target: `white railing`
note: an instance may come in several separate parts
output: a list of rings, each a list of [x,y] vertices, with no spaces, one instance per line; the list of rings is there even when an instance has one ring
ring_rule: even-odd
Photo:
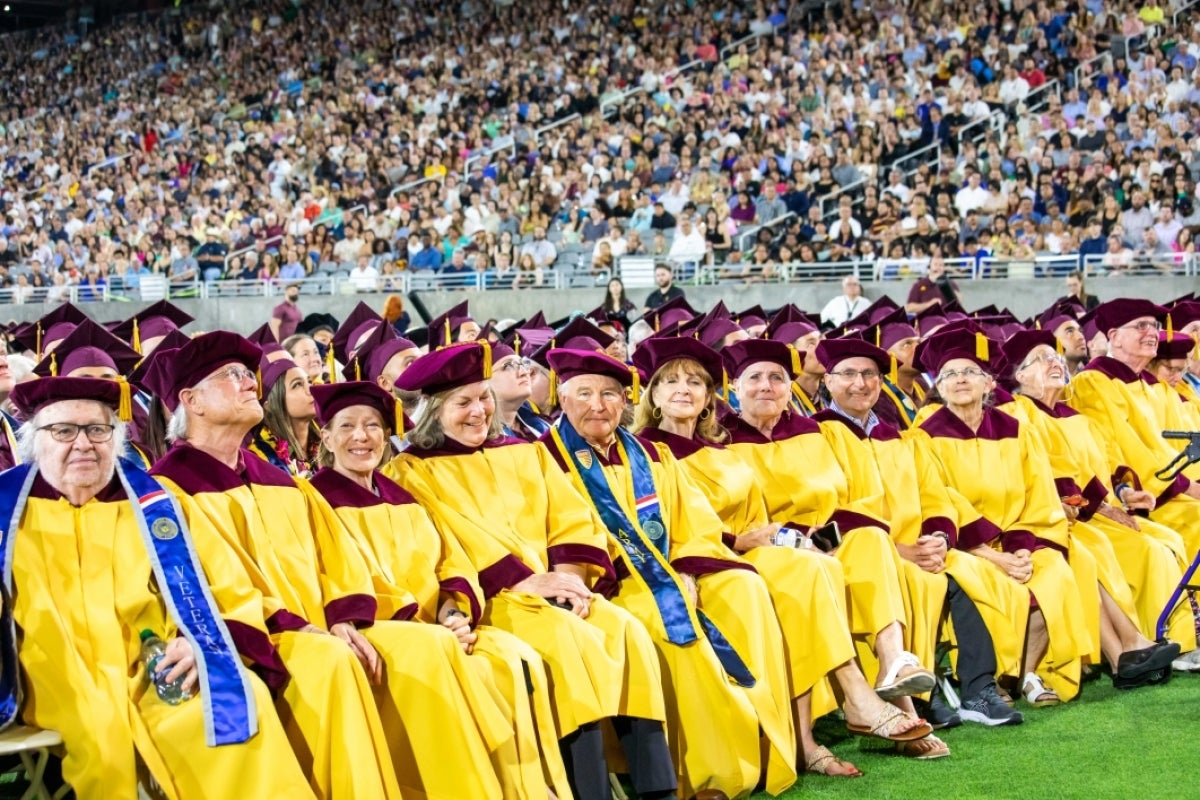
[[[401,192],[408,192],[422,185],[429,183],[440,183],[440,179],[431,177],[427,178],[423,177],[422,178],[406,183],[398,185],[390,191],[389,196],[394,196]]]
[[[115,166],[122,161],[129,158],[133,155],[133,151],[119,155],[109,157],[99,162],[88,167],[86,174],[89,175],[96,170]]]
[[[534,130],[534,143],[540,146],[540,139],[543,134],[572,122],[582,119],[580,113],[575,113],[541,127]]]
[[[738,241],[737,247],[739,251],[745,252],[747,248],[747,240],[757,237],[760,231],[773,228],[789,219],[796,216],[794,212],[787,212],[787,213],[741,232],[737,235]]]
[[[969,138],[975,145],[990,132],[994,132],[1003,128],[1006,115],[1003,110],[995,110],[986,116],[978,119],[966,125],[959,129],[958,141],[960,148],[963,143],[968,140],[967,132],[977,128],[985,128],[984,130],[973,132]]]
[[[1200,273],[1200,257],[1195,253],[1173,253],[1154,255],[1141,255],[1134,253],[1110,254],[1104,254],[1084,257],[1084,273],[1088,277],[1165,274],[1194,276]]]
[[[719,54],[721,62],[727,60],[730,54],[735,53],[739,46],[753,42],[753,47],[747,46],[747,52],[755,52],[761,45],[760,39],[770,34],[763,33],[754,33],[741,38],[727,45],[720,50]]]
[[[1061,86],[1058,80],[1054,79],[1046,82],[1028,93],[1023,101],[1029,113],[1036,113],[1049,105],[1049,99],[1051,95],[1061,100]]]

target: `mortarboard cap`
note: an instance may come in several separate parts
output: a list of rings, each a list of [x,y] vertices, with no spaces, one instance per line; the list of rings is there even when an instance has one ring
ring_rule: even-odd
[[[466,322],[474,320],[468,311],[468,301],[462,301],[444,313],[434,318],[428,323],[429,335],[429,346],[431,350],[441,347],[454,342],[454,338],[461,326]]]
[[[75,326],[88,319],[87,315],[70,303],[64,303],[36,320],[26,324],[14,331],[13,340],[36,354],[35,358],[40,359],[48,343],[59,341],[70,333]]]
[[[548,367],[547,353],[559,348],[588,351],[603,351],[615,341],[614,337],[603,331],[587,318],[581,316],[573,319],[534,352],[530,357],[536,362]]]
[[[143,342],[151,339],[164,337],[169,331],[184,327],[195,319],[175,305],[166,300],[160,300],[125,320],[113,333],[131,344],[137,352],[143,353]]]
[[[680,296],[670,300],[647,313],[644,318],[654,331],[659,331],[673,324],[691,319],[700,314],[688,303],[685,297]]]
[[[331,350],[339,362],[345,365],[349,364],[351,354],[365,334],[371,331],[375,325],[384,323],[382,317],[366,304],[360,301],[341,324],[332,339]]]
[[[57,347],[34,367],[33,372],[40,377],[51,377],[55,376],[70,377],[72,372],[85,368],[109,368],[122,377],[135,366],[141,357],[123,341],[93,322],[85,319],[66,337],[60,341]]]

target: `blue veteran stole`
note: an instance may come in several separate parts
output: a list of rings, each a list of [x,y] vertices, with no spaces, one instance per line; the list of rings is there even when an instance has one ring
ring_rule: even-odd
[[[622,547],[632,567],[651,591],[670,642],[677,645],[686,645],[698,640],[698,628],[703,631],[728,676],[741,686],[749,688],[755,685],[754,676],[726,638],[699,608],[691,609],[677,574],[669,565],[669,536],[666,530],[657,496],[649,457],[638,440],[622,428],[617,428],[617,448],[623,463],[628,465],[632,491],[636,509],[636,521],[628,516],[614,495],[603,468],[594,457],[592,449],[563,415],[551,429],[552,437],[573,475],[577,477],[610,533]]]
[[[538,437],[546,433],[550,428],[550,424],[535,412],[528,402],[520,407],[517,412],[517,419]]]
[[[204,709],[206,740],[209,747],[246,742],[257,733],[257,715],[253,691],[227,628],[218,611],[193,546],[189,532],[174,499],[156,481],[131,460],[119,458],[115,470],[132,508],[162,597],[170,615],[192,646],[199,674],[200,696]],[[37,470],[33,465],[21,465],[0,473],[0,525],[8,526],[0,532],[0,564],[3,570],[3,605],[0,611],[0,729],[10,726],[17,717],[22,699],[19,675],[17,638],[13,610],[13,556],[15,539]]]

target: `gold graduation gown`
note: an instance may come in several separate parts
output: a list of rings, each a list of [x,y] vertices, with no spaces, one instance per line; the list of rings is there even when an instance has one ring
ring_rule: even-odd
[[[946,576],[952,576],[973,602],[986,623],[996,628],[1028,613],[1028,593],[1018,586],[996,580],[983,561],[954,548],[958,536],[954,507],[930,459],[918,457],[911,439],[903,436],[894,428],[881,420],[868,435],[858,424],[830,409],[816,417],[854,492],[868,497],[881,496],[884,504],[879,513],[890,522],[890,534],[897,545],[915,545],[923,535],[944,535],[948,543],[944,574],[928,573],[910,561],[902,559],[909,624],[905,638],[906,647],[924,664],[934,664],[945,602]],[[1023,632],[1002,638],[996,654],[998,666],[1019,664]]]
[[[697,580],[699,606],[729,641],[756,680],[753,688],[740,687],[728,678],[702,631],[699,640],[683,646],[670,641],[654,596],[615,537],[608,536],[608,550],[619,578],[613,600],[633,613],[652,634],[666,669],[668,706],[668,738],[679,775],[680,792],[685,798],[702,789],[720,789],[733,798],[751,792],[760,776],[759,726],[768,742],[767,788],[773,795],[785,791],[796,779],[796,744],[779,623],[765,584],[750,565],[724,546],[720,522],[664,445],[643,444],[668,537],[669,571],[692,574]],[[605,455],[594,451],[616,500],[629,519],[638,518],[632,479],[615,443]],[[569,457],[548,434],[540,439],[583,497],[587,490],[566,464]]]
[[[625,610],[594,595],[587,620],[552,605],[542,597],[511,589],[527,577],[549,571],[558,563],[586,566],[590,583],[613,574],[602,531],[592,512],[541,446],[510,439],[493,440],[473,449],[449,439],[438,449],[407,448],[383,468],[383,473],[413,495],[429,514],[438,532],[454,538],[464,551],[479,581],[485,601],[480,620],[519,636],[541,656],[549,670],[558,735],[565,738],[584,725],[617,715],[663,721],[667,720],[658,658],[647,630]]]
[[[837,559],[815,550],[777,547],[758,547],[740,555],[765,579],[780,625],[793,698],[812,691],[811,716],[815,719],[837,708],[837,701],[827,677],[835,669],[854,658],[854,645],[849,632],[843,571]],[[735,537],[769,524],[765,503],[753,471],[732,448],[687,439],[655,428],[644,429],[638,436],[666,446],[721,520],[724,544],[732,548]],[[710,605],[702,595],[701,607],[708,611]],[[718,623],[722,631],[729,635],[724,623]]]
[[[1060,497],[1078,497],[1082,503],[1079,516],[1070,529],[1072,544],[1078,539],[1088,548],[1097,562],[1098,576],[1107,591],[1147,638],[1154,639],[1157,619],[1187,566],[1182,538],[1174,530],[1146,519],[1139,519],[1139,530],[1134,530],[1097,513],[1102,503],[1117,503],[1107,486],[1108,468],[1091,420],[1062,403],[1050,408],[1038,401],[1018,395],[1007,407],[1013,415],[1037,430],[1049,460]],[[1182,601],[1169,619],[1168,637],[1180,643],[1184,652],[1195,648],[1195,634],[1193,618],[1189,605]]]
[[[178,633],[162,600],[132,508],[116,478],[99,496],[76,508],[38,476],[16,533],[13,555],[14,612],[25,695],[21,716],[26,723],[61,733],[64,743],[63,777],[78,797],[132,800],[138,797],[139,757],[165,796],[174,800],[197,798],[313,798],[272,705],[267,687],[256,676],[249,679],[258,713],[258,733],[244,744],[206,747],[202,703],[197,697],[174,707],[163,702],[146,683],[140,659],[140,630],[151,629],[168,642]],[[225,618],[230,628],[237,617],[246,628],[262,628],[260,597]]]
[[[408,493],[382,474],[374,476],[376,491],[372,492],[332,469],[325,468],[311,479],[312,486],[333,508],[367,561],[378,598],[377,619],[405,619],[435,625],[442,598],[448,595],[474,623],[481,615],[482,591],[466,555],[452,538],[440,536],[425,510]],[[534,650],[515,636],[491,626],[474,625],[477,638],[470,661],[479,673],[481,681],[491,690],[517,736],[492,754],[492,764],[500,779],[505,799],[544,800],[548,783],[561,798],[571,794],[558,745],[544,664]],[[444,742],[432,741],[421,746],[444,747]],[[534,685],[531,693],[526,686],[526,674]]]
[[[278,631],[279,649],[296,685],[301,672],[329,680],[323,671],[336,664],[335,678],[346,681],[331,698],[327,687],[310,697],[307,676],[291,695],[285,690],[283,716],[315,788],[321,796],[342,797],[462,797],[464,791],[499,794],[498,780],[490,766],[489,754],[513,734],[478,683],[454,635],[446,629],[396,621],[374,622],[377,603],[365,561],[330,507],[309,487],[243,449],[241,471],[232,470],[207,454],[186,445],[174,447],[155,467],[155,474],[174,482],[188,495],[184,513],[205,515],[218,527],[267,601],[268,625]],[[338,637],[298,632],[309,622],[325,631],[342,621],[357,625],[385,662],[383,685],[372,689],[355,655]]]
[[[1200,502],[1183,494],[1188,486],[1188,478],[1184,473],[1169,481],[1155,477],[1155,472],[1166,467],[1179,453],[1170,441],[1162,438],[1162,431],[1180,427],[1178,403],[1169,403],[1158,381],[1148,373],[1137,373],[1119,361],[1107,356],[1095,359],[1081,372],[1072,379],[1066,399],[1067,404],[1092,420],[1106,458],[1108,475],[1112,484],[1128,483],[1157,497],[1157,505],[1149,517],[1183,536],[1188,561],[1200,550]]]
[[[913,433],[916,447],[927,449],[959,512],[958,548],[968,551],[984,543],[1010,553],[1022,548],[1032,552],[1033,576],[1026,585],[1044,614],[1050,642],[1048,651],[1036,671],[1065,702],[1078,694],[1081,658],[1088,653],[1091,639],[1081,608],[1083,603],[1075,576],[1066,560],[1069,544],[1067,522],[1051,476],[1049,462],[1039,450],[1026,426],[995,408],[985,407],[979,430],[973,431],[944,406],[929,416]],[[990,631],[995,639],[1004,635],[1002,631]]]
[[[770,520],[802,530],[836,521],[842,534],[842,544],[834,552],[843,569],[849,598],[849,618],[852,635],[866,648],[873,651],[875,634],[894,622],[908,626],[900,557],[887,534],[887,524],[877,516],[881,497],[857,497],[852,494],[845,475],[815,421],[786,410],[768,437],[736,415],[729,414],[722,420],[731,435],[730,447],[752,466],[762,489]]]

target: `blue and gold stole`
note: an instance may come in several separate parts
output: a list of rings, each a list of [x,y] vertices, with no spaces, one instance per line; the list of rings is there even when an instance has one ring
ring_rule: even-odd
[[[219,613],[176,500],[132,460],[119,458],[115,470],[132,508],[162,597],[170,615],[192,647],[198,669],[207,743],[209,747],[246,742],[257,733],[257,713],[252,688],[227,628]],[[0,534],[0,564],[3,570],[3,602],[0,618],[0,729],[12,724],[19,713],[22,695],[19,679],[18,647],[13,610],[13,556],[15,539],[38,469],[27,463],[0,473],[0,523],[7,526]]]
[[[794,380],[791,385],[791,390],[790,407],[799,414],[805,417],[813,417],[818,413],[818,409],[814,403],[803,389]]]
[[[669,537],[664,523],[653,477],[650,458],[636,438],[622,428],[617,429],[617,446],[620,458],[628,466],[630,486],[636,509],[636,519],[630,519],[614,495],[602,466],[597,460],[591,447],[571,425],[564,414],[551,429],[552,438],[573,476],[577,478],[610,533],[622,547],[633,569],[651,591],[670,642],[677,645],[687,645],[699,640],[698,630],[703,630],[728,676],[741,686],[752,687],[756,679],[725,637],[702,611],[689,605],[677,574],[669,565]]]

